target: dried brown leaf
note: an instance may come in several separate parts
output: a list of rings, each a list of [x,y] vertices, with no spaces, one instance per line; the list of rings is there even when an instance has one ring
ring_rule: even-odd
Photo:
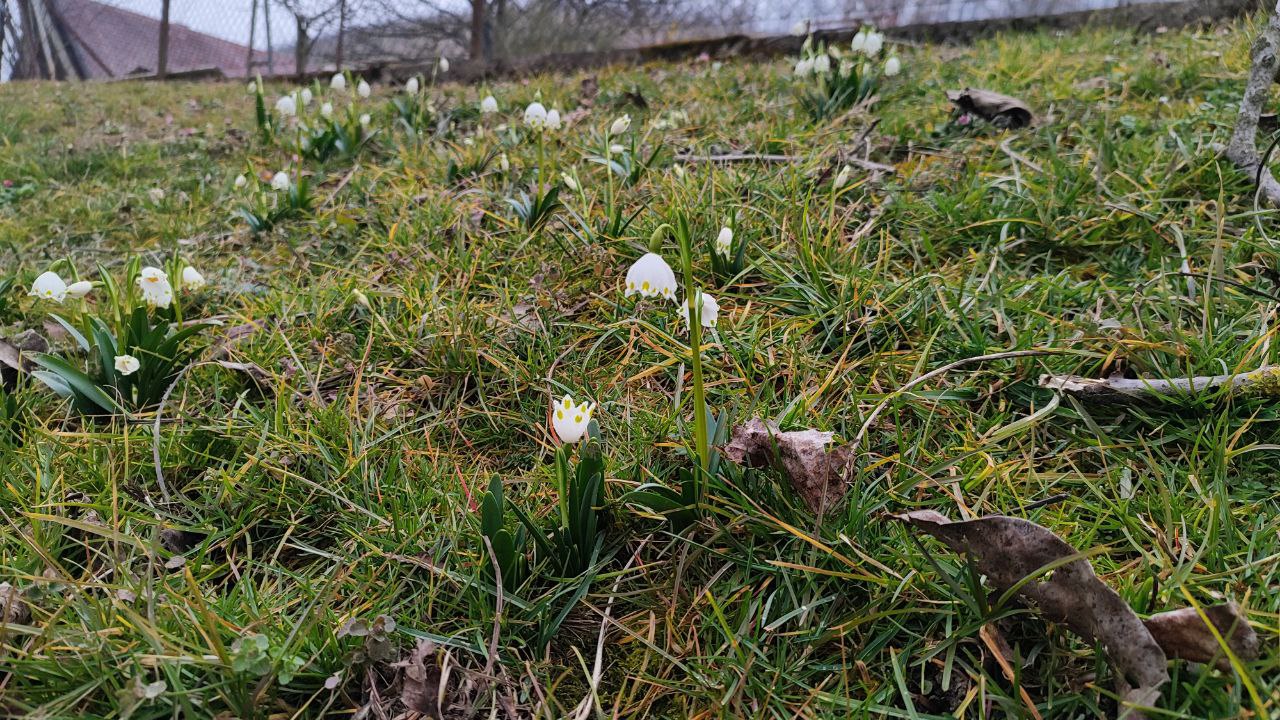
[[[726,456],[734,462],[755,468],[773,467],[785,473],[798,494],[815,513],[820,513],[834,505],[842,499],[847,489],[842,474],[852,460],[847,446],[828,450],[827,446],[832,442],[833,433],[810,429],[782,432],[775,423],[757,418],[735,428],[729,442],[723,449]]]
[[[24,624],[30,619],[30,611],[27,603],[23,597],[21,591],[14,587],[9,582],[2,582],[0,586],[0,623],[7,624]]]
[[[442,671],[436,657],[436,645],[428,640],[420,639],[408,659],[401,663],[404,670],[401,694],[401,699],[407,709],[421,713],[430,718],[441,718],[443,707],[447,705],[443,700],[441,689]]]
[[[1231,665],[1219,642],[1195,608],[1188,607],[1153,615],[1143,622],[1167,656],[1202,663],[1213,663],[1222,671],[1231,671]],[[1257,657],[1259,650],[1258,637],[1235,603],[1231,602],[1200,608],[1236,657],[1243,660],[1250,660]]]
[[[1028,106],[1019,99],[990,91],[980,89],[966,88],[962,90],[947,91],[946,95],[955,107],[962,112],[976,115],[998,127],[1013,129],[1026,126],[1032,122],[1033,114]]]
[[[956,553],[966,554],[994,588],[1002,593],[1018,585],[1017,595],[1032,602],[1046,618],[1062,623],[1086,639],[1101,642],[1116,670],[1125,702],[1139,706],[1151,706],[1159,697],[1161,688],[1169,680],[1166,654],[1147,628],[1123,599],[1097,577],[1087,559],[1078,556],[1077,551],[1048,529],[1027,520],[1002,516],[990,516],[968,521],[953,522],[936,511],[926,510],[899,515],[897,519],[936,537]],[[1119,714],[1125,718],[1143,717],[1131,708]]]

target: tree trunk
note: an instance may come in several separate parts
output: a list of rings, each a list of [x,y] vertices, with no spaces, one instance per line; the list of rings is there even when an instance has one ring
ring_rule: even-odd
[[[156,74],[158,78],[162,79],[166,77],[168,70],[169,48],[170,16],[170,0],[162,0],[157,69]]]
[[[335,57],[335,72],[341,72],[344,60],[345,31],[346,27],[347,9],[347,0],[340,0],[338,28],[336,40]]]
[[[295,47],[295,73],[298,81],[302,81],[305,75],[308,51],[308,31],[305,19],[300,13],[295,13],[296,38]]]
[[[256,31],[258,0],[252,0],[249,34],[247,45],[246,65],[245,66],[246,76],[253,77],[254,57],[254,46]]]
[[[1256,138],[1259,118],[1269,98],[1271,87],[1277,76],[1277,61],[1280,56],[1280,1],[1276,6],[1251,50],[1251,67],[1245,91],[1241,101],[1235,127],[1225,154],[1239,169],[1253,177],[1258,184],[1258,191],[1273,205],[1280,206],[1280,184],[1269,170],[1262,165],[1263,159],[1259,156],[1256,145]]]
[[[471,18],[470,41],[470,58],[473,62],[484,63],[486,59],[485,55],[484,38],[486,19],[486,0],[471,0],[472,13]]]

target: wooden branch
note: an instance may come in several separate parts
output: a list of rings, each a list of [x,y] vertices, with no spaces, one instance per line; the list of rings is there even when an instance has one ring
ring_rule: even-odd
[[[1253,177],[1258,187],[1258,191],[1271,205],[1280,206],[1280,184],[1269,170],[1263,166],[1256,144],[1256,137],[1261,114],[1268,101],[1270,89],[1276,78],[1280,53],[1280,1],[1251,49],[1251,66],[1246,88],[1241,101],[1234,131],[1225,152],[1226,157],[1242,171]]]
[[[1093,379],[1070,375],[1042,375],[1039,380],[1039,386],[1056,390],[1082,400],[1101,403],[1175,402],[1188,397],[1224,391],[1233,396],[1248,394],[1280,395],[1280,366],[1263,366],[1257,370],[1241,373],[1168,379],[1150,378],[1121,378]]]

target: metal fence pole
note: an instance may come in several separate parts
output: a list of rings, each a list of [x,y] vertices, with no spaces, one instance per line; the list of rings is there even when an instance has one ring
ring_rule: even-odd
[[[171,0],[162,0],[161,17],[161,21],[159,33],[159,41],[157,70],[156,74],[158,78],[162,79],[166,77],[168,69],[169,39],[170,23],[170,4]]]

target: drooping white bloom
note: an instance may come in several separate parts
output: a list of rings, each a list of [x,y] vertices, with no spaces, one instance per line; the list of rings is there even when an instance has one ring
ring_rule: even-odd
[[[135,356],[127,355],[119,355],[114,357],[114,369],[122,376],[128,376],[140,369],[140,362]]]
[[[334,74],[330,83],[330,88],[336,91],[341,92],[346,90],[346,76],[340,72]]]
[[[439,60],[438,66],[440,74],[448,73],[450,68],[450,64],[449,60],[445,56],[441,56]]]
[[[481,114],[490,114],[498,112],[499,109],[497,100],[493,95],[489,95],[482,99],[479,106]]]
[[[527,106],[524,113],[524,123],[533,129],[540,130],[544,128],[547,122],[547,118],[548,114],[546,109],[540,102],[534,101]]]
[[[866,55],[873,57],[877,55],[882,49],[884,42],[884,36],[880,33],[872,31],[867,34],[864,51]]]
[[[282,191],[288,191],[290,188],[292,183],[288,173],[282,170],[276,173],[272,178],[271,185],[275,190]]]
[[[149,199],[155,204],[162,203],[166,196],[164,189],[157,187],[153,187],[148,192]]]
[[[564,183],[570,190],[575,192],[579,190],[579,186],[577,182],[572,176],[565,172],[561,172],[561,176]]]
[[[799,37],[807,34],[809,25],[808,20],[804,19],[798,21],[791,27],[790,32],[791,35]]]
[[[851,166],[845,165],[839,172],[834,181],[834,187],[837,189],[843,188],[849,181],[852,171]]]
[[[324,118],[328,119],[332,117],[333,111],[333,106],[331,102],[326,102],[322,104],[320,109],[320,113]]]
[[[500,169],[504,172],[508,172],[510,169],[510,162],[508,157],[506,153],[501,153],[499,160],[499,165]]]
[[[280,115],[288,117],[296,115],[297,109],[297,105],[296,100],[293,95],[280,96],[275,105],[275,109]]]
[[[616,155],[624,153],[626,149],[623,145],[614,143],[609,146],[610,154]]]
[[[794,76],[802,78],[807,76],[813,71],[813,60],[809,58],[803,58],[796,62],[794,70]]]
[[[158,268],[149,266],[141,269],[139,276],[136,281],[144,301],[149,305],[164,308],[170,307],[173,297],[172,287],[165,272]]]
[[[52,271],[46,271],[36,278],[28,295],[60,303],[66,298],[68,291],[67,285],[59,275]]]
[[[93,288],[93,283],[89,281],[78,281],[67,286],[66,296],[73,299],[80,299],[86,296]]]
[[[357,94],[362,98],[368,98],[371,93],[371,89],[369,85],[365,80],[361,79],[357,86]]]
[[[247,94],[251,95],[256,94],[257,90],[257,85],[256,81],[250,81],[247,85],[246,90]]]
[[[561,119],[559,111],[556,109],[552,109],[547,112],[546,121],[546,128],[551,131],[557,131],[561,129]]]
[[[360,116],[359,121],[362,127],[366,127],[370,124],[371,120],[370,114],[366,113]]]
[[[300,93],[301,102],[304,107],[310,105],[313,99],[312,91],[308,88],[303,88]]]
[[[615,136],[625,133],[630,128],[631,122],[630,114],[624,114],[613,121],[610,127],[610,134]]]
[[[234,188],[240,189],[246,186],[248,181],[246,176],[243,174],[239,174],[236,178],[234,182]]]
[[[813,60],[813,72],[818,75],[825,75],[831,71],[830,57],[825,54],[817,55]]]
[[[624,295],[628,297],[638,292],[643,297],[659,297],[675,300],[676,281],[673,270],[661,256],[651,252],[644,255],[631,266],[627,273]]]
[[[866,30],[861,30],[853,37],[851,44],[851,50],[855,53],[861,53],[865,51],[867,44],[867,38],[868,34]]]
[[[415,95],[419,92],[419,80],[415,75],[407,81],[403,90],[408,94]]]
[[[884,68],[884,75],[890,77],[898,75],[901,71],[901,62],[897,56],[890,56],[886,62]]]
[[[726,226],[720,230],[715,243],[715,252],[720,255],[726,258],[730,257],[734,234],[732,229]]]
[[[552,424],[557,438],[564,444],[572,444],[580,441],[586,433],[596,405],[585,401],[575,405],[571,396],[565,395],[561,400],[553,405]]]
[[[206,285],[206,279],[194,266],[186,265],[182,272],[182,285],[193,290],[198,289]]]
[[[706,293],[701,293],[701,305],[699,313],[700,324],[705,328],[713,328],[717,325],[718,319],[719,306],[717,301],[713,297]],[[692,303],[691,299],[680,307],[681,314],[687,327],[690,321],[689,317],[689,313]]]

